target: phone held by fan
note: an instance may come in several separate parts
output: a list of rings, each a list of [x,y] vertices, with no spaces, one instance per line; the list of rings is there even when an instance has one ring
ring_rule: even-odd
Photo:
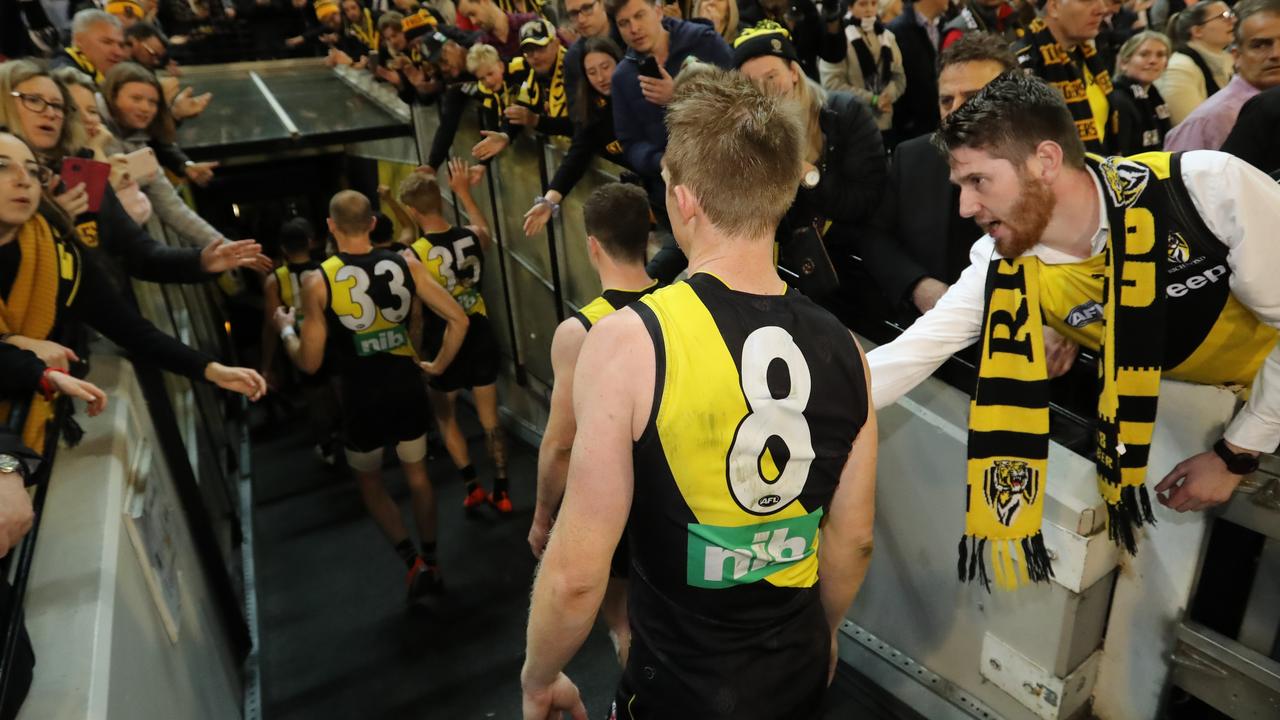
[[[88,158],[74,157],[67,157],[63,161],[59,175],[65,187],[70,189],[84,183],[88,200],[88,210],[95,213],[99,211],[111,171],[111,165]]]
[[[657,61],[651,54],[640,61],[639,66],[639,75],[656,79],[662,79],[662,74]]]

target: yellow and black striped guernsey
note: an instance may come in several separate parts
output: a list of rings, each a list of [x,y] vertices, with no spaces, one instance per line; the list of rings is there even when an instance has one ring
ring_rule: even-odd
[[[650,293],[631,306],[644,322],[655,348],[656,373],[653,411],[640,439],[634,445],[635,489],[627,533],[631,559],[629,597],[633,642],[617,700],[619,718],[668,718],[815,717],[825,684],[830,636],[817,590],[819,529],[856,436],[866,419],[867,396],[861,359],[851,334],[836,318],[793,289],[775,297],[734,292],[713,275],[698,272],[687,281]]]
[[[601,319],[615,311],[628,306],[655,290],[659,283],[655,281],[643,290],[631,291],[612,289],[604,289],[601,295],[574,313],[573,317],[580,321],[588,331]]]

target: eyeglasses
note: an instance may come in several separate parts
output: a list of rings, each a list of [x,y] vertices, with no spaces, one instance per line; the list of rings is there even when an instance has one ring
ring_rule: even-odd
[[[47,185],[52,176],[52,171],[34,162],[21,163],[9,158],[0,158],[0,177],[12,179],[34,179],[41,186]]]
[[[24,107],[33,112],[39,114],[45,112],[46,109],[51,109],[58,115],[65,116],[67,111],[66,105],[60,102],[51,102],[38,95],[23,93],[14,91],[9,94],[18,99]]]
[[[1213,15],[1202,21],[1199,25],[1204,25],[1219,19],[1225,20],[1229,22],[1236,17],[1232,9],[1225,9],[1222,13]]]
[[[598,0],[586,3],[585,3],[575,10],[567,10],[567,15],[570,20],[576,20],[581,15],[589,15],[594,12],[599,3]]]

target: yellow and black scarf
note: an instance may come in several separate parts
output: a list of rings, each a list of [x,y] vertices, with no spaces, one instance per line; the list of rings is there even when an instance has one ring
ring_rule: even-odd
[[[1033,256],[993,260],[988,272],[978,380],[970,407],[965,534],[960,543],[958,570],[962,581],[978,580],[988,587],[987,548],[996,584],[1009,590],[1022,582],[1047,581],[1053,573],[1041,532],[1049,438],[1049,389],[1043,343],[1038,259]],[[1108,507],[1110,537],[1132,554],[1136,550],[1135,528],[1155,522],[1144,483],[1157,406],[1164,351],[1168,197],[1161,186],[1160,168],[1120,158],[1089,157],[1088,164],[1104,185],[1110,231],[1104,254],[1103,318],[1095,458],[1099,491]]]
[[[1113,92],[1113,84],[1103,59],[1092,43],[1086,43],[1069,52],[1064,50],[1041,19],[1037,18],[1030,23],[1026,35],[1019,41],[1021,50],[1018,54],[1020,63],[1063,94],[1076,126],[1080,138],[1089,152],[1103,153],[1105,149],[1103,134],[1112,123],[1112,116],[1116,114],[1107,99],[1106,117],[1095,118],[1089,95],[1091,89],[1105,97]]]
[[[0,333],[11,333],[34,339],[45,340],[52,331],[57,320],[61,267],[59,250],[48,224],[39,214],[22,225],[15,240],[19,245],[21,257],[19,268],[8,296],[0,299]],[[32,397],[27,417],[22,430],[23,442],[30,448],[43,448],[46,426],[53,413],[53,405],[37,392]],[[11,402],[0,402],[0,418],[7,419],[12,411]]]
[[[348,23],[347,32],[367,48],[372,53],[376,53],[379,47],[380,37],[371,13],[368,9],[364,9],[361,22],[357,23]]]
[[[80,70],[93,78],[96,84],[100,85],[105,81],[105,76],[99,71],[91,60],[79,49],[73,45],[69,45],[64,48],[65,54],[73,60]]]
[[[552,76],[548,85],[545,99],[543,95],[543,89],[535,70],[526,64],[529,72],[520,87],[519,102],[544,113],[549,117],[558,118],[568,117],[567,96],[564,80],[564,63],[566,51],[563,45],[559,50]]]

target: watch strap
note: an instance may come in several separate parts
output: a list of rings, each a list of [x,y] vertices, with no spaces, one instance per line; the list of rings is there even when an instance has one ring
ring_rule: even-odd
[[[1213,446],[1213,450],[1225,463],[1229,471],[1234,474],[1243,475],[1249,474],[1257,470],[1259,463],[1258,457],[1245,453],[1234,453],[1226,444],[1225,438],[1220,438]]]

